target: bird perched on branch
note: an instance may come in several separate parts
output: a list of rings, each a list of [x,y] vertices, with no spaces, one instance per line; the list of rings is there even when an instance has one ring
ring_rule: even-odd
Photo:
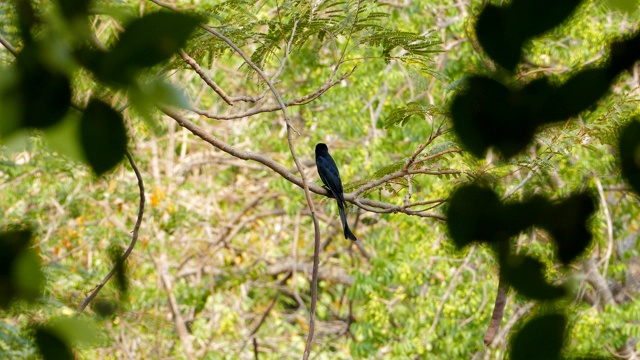
[[[344,209],[346,204],[343,192],[343,187],[338,169],[335,162],[329,153],[327,145],[323,143],[318,143],[315,148],[316,164],[320,178],[336,200],[338,204],[340,217],[344,231],[345,238],[354,241],[358,240],[349,228]]]

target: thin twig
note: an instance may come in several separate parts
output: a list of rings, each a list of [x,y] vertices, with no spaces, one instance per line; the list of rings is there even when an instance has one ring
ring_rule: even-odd
[[[538,168],[538,166],[534,166],[536,167],[532,168],[525,178],[517,185],[506,193],[502,198],[501,200],[503,201],[507,199],[517,192],[520,188],[521,188],[531,179]]]
[[[161,259],[161,261],[156,261],[156,259],[151,258],[156,268],[158,274],[168,297],[169,306],[173,315],[173,319],[176,326],[176,332],[180,340],[187,359],[194,359],[193,346],[190,333],[187,328],[186,323],[180,311],[178,303],[172,289],[172,283],[168,276],[166,267],[164,263],[166,259]],[[164,254],[162,258],[167,258]]]
[[[282,110],[282,104],[277,104],[269,107],[257,107],[245,111],[227,115],[218,114],[199,109],[192,109],[195,113],[216,120],[232,120],[247,117],[266,112],[274,112]],[[312,93],[300,97],[286,102],[284,103],[286,107],[305,105],[321,96],[330,89],[344,80],[354,73],[357,67],[355,65],[351,70],[340,76],[337,80],[333,81],[329,80]]]
[[[444,133],[441,128],[442,124],[437,130],[435,133],[430,134],[429,138],[421,145],[416,149],[405,165],[402,170],[406,171],[412,166],[413,166],[417,158],[424,149],[428,146],[438,137]]]
[[[257,323],[253,327],[248,336],[246,336],[238,352],[234,358],[238,358],[246,346],[246,345],[250,339],[255,339],[254,335],[257,333],[260,328],[265,322],[269,314],[275,305],[279,297],[278,293],[272,300],[265,311],[263,313]]]
[[[120,260],[120,263],[124,263],[132,251],[136,244],[138,238],[139,228],[140,228],[144,212],[145,200],[145,192],[143,180],[141,175],[133,158],[128,151],[125,154],[137,178],[140,196],[139,208],[136,222],[132,232],[132,239],[130,245],[123,254]],[[77,312],[81,313],[86,307],[97,295],[115,273],[117,266],[114,266],[104,279],[94,288],[92,292],[83,302],[79,307]]]
[[[462,172],[458,170],[424,170],[420,169],[416,170],[411,170],[408,166],[402,169],[384,176],[361,186],[356,190],[351,193],[355,196],[357,196],[366,192],[391,180],[399,178],[411,174],[427,174],[434,175],[457,174]],[[449,149],[424,157],[417,161],[413,162],[413,166],[450,153],[460,153],[462,149]]]
[[[15,57],[19,56],[18,55],[18,53],[16,49],[0,34],[0,43]]]
[[[607,226],[608,246],[605,255],[599,262],[599,264],[603,264],[602,276],[606,278],[608,267],[609,260],[612,254],[614,241],[613,230],[613,226],[611,216],[604,192],[602,184],[597,176],[594,176],[594,181],[595,179],[597,189],[600,197],[606,221]]]
[[[182,50],[179,51],[179,52],[183,60],[199,75],[201,79],[223,99],[228,105],[233,106],[233,102],[231,98],[225,93],[223,89],[218,86],[204,71],[197,62]]]
[[[472,245],[469,250],[468,254],[465,258],[463,263],[457,268],[450,281],[450,283],[442,299],[434,317],[433,323],[428,332],[429,334],[433,333],[439,321],[440,316],[443,310],[445,304],[453,292],[457,284],[458,279],[464,268],[470,260],[475,250],[475,245]]]

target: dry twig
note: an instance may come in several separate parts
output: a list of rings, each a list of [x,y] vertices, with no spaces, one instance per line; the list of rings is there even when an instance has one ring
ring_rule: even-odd
[[[141,225],[145,204],[145,192],[143,180],[135,162],[129,152],[125,152],[126,156],[137,178],[140,196],[139,206],[137,218],[132,234],[132,239],[130,244],[121,257],[119,261],[123,264],[131,253],[137,242],[139,229]],[[116,272],[117,266],[114,266],[104,279],[94,288],[92,292],[83,302],[79,307],[77,312],[81,313],[86,307],[97,295],[104,286]]]

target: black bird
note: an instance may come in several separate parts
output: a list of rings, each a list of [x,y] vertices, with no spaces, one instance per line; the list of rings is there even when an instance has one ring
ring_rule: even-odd
[[[349,228],[344,209],[346,203],[344,199],[343,187],[338,169],[335,162],[329,153],[327,145],[323,143],[318,143],[315,148],[316,164],[319,175],[324,184],[329,189],[333,196],[337,200],[341,221],[343,226],[345,239],[349,239],[356,242],[358,240]]]

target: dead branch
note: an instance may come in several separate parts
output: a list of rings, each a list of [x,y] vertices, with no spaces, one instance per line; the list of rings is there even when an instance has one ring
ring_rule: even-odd
[[[138,180],[139,194],[140,199],[137,219],[132,234],[132,238],[131,242],[119,261],[120,260],[123,264],[131,253],[137,242],[139,229],[140,228],[144,211],[145,201],[144,184],[140,173],[133,158],[128,151],[125,154]],[[92,292],[83,302],[79,307],[77,312],[81,313],[86,307],[97,295],[104,286],[116,272],[117,266],[114,266],[104,279],[96,286]]]

